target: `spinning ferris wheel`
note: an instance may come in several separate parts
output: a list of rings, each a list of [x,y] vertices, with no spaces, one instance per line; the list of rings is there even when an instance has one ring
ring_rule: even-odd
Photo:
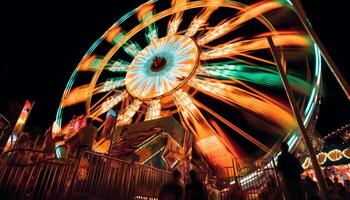
[[[66,87],[57,113],[56,124],[59,129],[64,127],[74,112],[79,111],[101,123],[107,110],[114,109],[118,111],[117,126],[171,116],[177,118],[188,131],[194,135],[195,146],[212,164],[220,166],[229,166],[233,159],[239,161],[246,157],[258,158],[272,152],[276,143],[285,140],[294,146],[300,137],[296,130],[298,126],[291,111],[266,37],[270,37],[278,48],[283,66],[295,95],[305,125],[313,127],[313,118],[317,115],[321,76],[321,57],[320,52],[298,20],[289,1],[251,1],[245,2],[222,0],[191,1],[183,0],[164,1],[150,0],[126,14],[115,23],[94,43],[84,56],[72,74]]]

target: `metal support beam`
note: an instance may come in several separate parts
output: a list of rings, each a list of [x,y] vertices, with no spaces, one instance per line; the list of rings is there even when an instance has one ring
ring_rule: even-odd
[[[275,46],[271,36],[267,37],[267,38],[269,45],[270,45],[272,54],[280,75],[285,90],[291,107],[295,118],[296,119],[301,132],[305,143],[310,155],[311,162],[315,171],[316,177],[320,186],[321,193],[323,200],[327,200],[327,187],[318,162],[315,151],[312,145],[311,141],[301,118],[299,109],[296,102],[295,98],[288,82],[287,77],[283,69],[280,56],[278,53],[276,46]]]
[[[291,0],[292,3],[296,13],[301,21],[304,27],[308,33],[319,47],[322,55],[326,62],[329,68],[336,79],[343,90],[348,99],[349,101],[350,99],[350,88],[347,82],[343,76],[342,75],[333,59],[332,59],[330,55],[321,41],[318,37],[316,33],[307,19],[307,16],[300,1],[301,0]]]

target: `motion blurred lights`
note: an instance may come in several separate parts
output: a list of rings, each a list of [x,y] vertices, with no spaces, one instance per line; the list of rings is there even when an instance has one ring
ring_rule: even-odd
[[[331,151],[327,154],[328,159],[334,162],[339,160],[343,157],[342,155],[342,151],[338,150],[339,149],[335,149]]]
[[[342,151],[338,149],[334,149],[327,153],[323,152],[319,153],[317,156],[318,161],[320,165],[324,164],[327,160],[327,159],[333,162],[339,161],[340,160],[344,157],[348,159],[350,159],[350,148],[347,148]],[[302,166],[305,169],[310,168],[308,167],[312,166],[312,165],[308,156],[303,163]]]

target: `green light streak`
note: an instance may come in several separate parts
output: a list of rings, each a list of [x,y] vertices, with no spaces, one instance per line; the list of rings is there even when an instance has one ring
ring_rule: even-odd
[[[202,66],[204,70],[199,74],[202,75],[218,78],[216,79],[235,79],[257,84],[271,87],[282,88],[282,83],[278,71],[273,69],[254,66],[245,65],[239,64],[232,64],[227,62],[225,63],[218,63],[210,65],[206,65]],[[294,88],[296,88],[300,91],[311,91],[311,85],[306,82],[302,79],[292,75],[288,75],[288,80]]]
[[[120,77],[116,78],[111,78],[107,79],[107,81],[103,83],[101,84],[103,84],[101,92],[104,92],[119,88],[120,88],[125,85],[124,81],[123,81],[124,79]]]

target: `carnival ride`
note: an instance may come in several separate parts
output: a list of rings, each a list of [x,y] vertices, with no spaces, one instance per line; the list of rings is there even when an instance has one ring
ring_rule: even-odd
[[[218,168],[231,166],[235,163],[243,166],[248,158],[256,159],[276,154],[276,144],[283,140],[287,141],[293,149],[300,138],[297,124],[290,109],[270,48],[267,37],[271,37],[279,52],[283,66],[296,97],[305,126],[314,127],[313,120],[317,114],[321,81],[321,58],[320,51],[304,29],[288,0],[270,1],[228,1],[220,0],[194,1],[180,0],[164,1],[152,0],[142,4],[119,19],[91,46],[71,75],[61,100],[54,125],[53,132],[54,136],[69,135],[66,127],[72,115],[78,112],[91,117],[102,127],[105,113],[114,108],[118,113],[116,125],[121,126],[171,116],[179,120],[185,129],[193,135],[195,148],[204,156],[211,165]],[[101,138],[96,148],[101,152],[108,153],[111,138]]]

